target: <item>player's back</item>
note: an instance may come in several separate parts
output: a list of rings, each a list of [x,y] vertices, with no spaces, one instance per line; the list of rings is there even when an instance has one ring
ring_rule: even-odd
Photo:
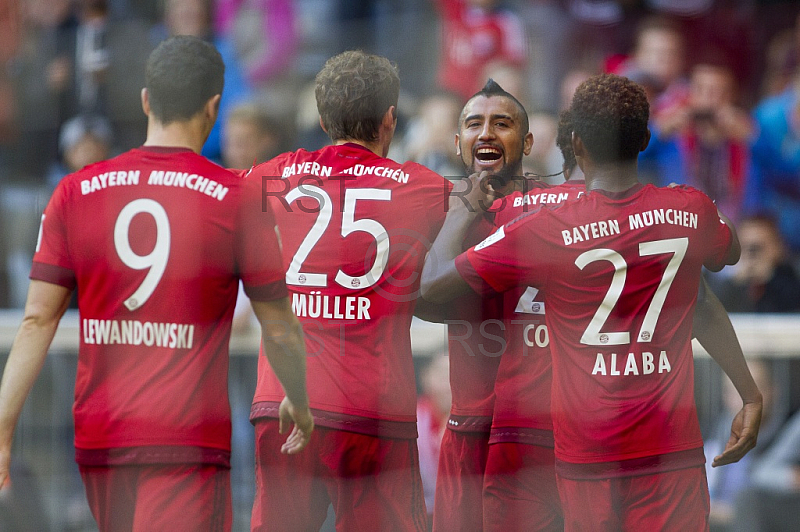
[[[411,423],[415,420],[415,392],[410,340],[410,324],[419,284],[419,274],[427,248],[443,222],[449,189],[448,181],[416,163],[398,164],[355,144],[345,144],[311,152],[301,151],[285,154],[254,169],[248,179],[262,180],[275,214],[287,269],[286,280],[291,294],[293,310],[303,323],[308,354],[308,376],[311,407],[334,414],[328,426],[341,427],[338,415]],[[268,366],[261,362],[255,403],[276,403],[283,394]],[[252,417],[268,411],[255,405]]]
[[[637,187],[618,195],[595,192],[551,211],[545,222],[548,244],[542,252],[552,252],[544,284],[554,368],[553,416],[556,423],[557,452],[562,461],[583,462],[631,459],[694,448],[702,444],[693,407],[693,362],[690,342],[693,311],[702,265],[720,265],[729,243],[713,204],[700,192],[690,189],[661,189],[651,186]]]
[[[253,267],[240,261],[242,245],[238,237],[242,226],[251,225],[242,220],[245,181],[187,149],[143,147],[91,166],[65,178],[57,188],[44,215],[32,276],[57,281],[59,276],[75,274],[80,314],[80,359],[76,389],[76,447],[86,449],[148,445],[189,445],[228,450],[230,443],[230,412],[227,393],[228,342],[239,274]],[[252,191],[250,211],[261,214],[258,191]],[[264,262],[268,257],[254,256],[252,260]]]
[[[549,348],[551,335],[545,322],[546,310],[544,292],[535,287],[524,285],[503,294],[503,315],[507,341],[507,347],[498,369],[495,388],[495,406],[492,423],[494,439],[542,443],[552,446],[552,418],[550,412],[550,391],[552,383],[552,371]],[[567,201],[578,198],[585,193],[585,181],[579,180],[552,185],[542,182],[528,182],[528,190],[515,192],[507,197],[499,199],[492,207],[496,210],[495,225],[499,227],[527,213],[544,208],[555,208]]]
[[[594,191],[554,209],[543,209],[514,220],[469,252],[468,260],[457,263],[462,274],[471,279],[474,271],[491,280],[496,290],[507,290],[521,283],[544,289],[553,365],[552,411],[558,459],[578,464],[643,458],[671,453],[681,459],[679,451],[692,451],[691,460],[702,459],[702,444],[693,401],[693,362],[691,348],[692,317],[702,265],[716,269],[724,264],[731,236],[708,197],[698,191],[683,187],[667,189],[639,185],[619,194]]]

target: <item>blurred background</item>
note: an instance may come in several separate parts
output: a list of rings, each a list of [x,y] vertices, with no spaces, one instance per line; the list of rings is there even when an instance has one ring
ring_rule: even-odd
[[[540,175],[558,174],[562,160],[555,143],[557,112],[568,106],[575,86],[591,74],[615,71],[643,84],[650,96],[652,143],[639,159],[643,180],[655,184],[686,183],[705,191],[738,226],[743,250],[741,263],[707,279],[732,316],[748,357],[768,400],[760,444],[743,463],[709,472],[713,530],[795,530],[800,518],[800,395],[800,93],[800,1],[771,0],[0,0],[0,310],[0,363],[4,363],[24,302],[40,216],[56,183],[68,173],[143,143],[146,123],[139,100],[147,54],[168,35],[193,34],[214,42],[227,64],[220,118],[204,149],[204,155],[230,168],[245,168],[290,149],[317,149],[328,142],[318,123],[313,88],[314,76],[329,56],[354,47],[386,56],[398,64],[401,80],[398,127],[390,158],[420,162],[453,180],[464,173],[453,146],[458,116],[465,100],[492,77],[527,106],[535,143],[524,169]],[[0,530],[94,531],[73,457],[71,407],[76,364],[77,318],[72,310],[25,408],[15,441],[13,489],[0,494]],[[244,309],[237,322],[230,371],[234,426],[233,481],[236,530],[248,530],[253,493],[253,433],[246,417],[254,388],[258,338]],[[421,463],[434,464],[448,408],[443,328],[415,321],[413,332],[419,382]],[[696,360],[696,396],[709,454],[723,445],[736,404],[717,366],[699,351]],[[431,491],[435,479],[428,476],[424,486]]]

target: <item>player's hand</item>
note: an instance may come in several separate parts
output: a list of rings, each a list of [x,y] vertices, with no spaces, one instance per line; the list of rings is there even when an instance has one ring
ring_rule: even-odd
[[[292,430],[286,441],[281,447],[282,454],[295,454],[303,450],[309,442],[311,434],[314,428],[314,420],[309,408],[307,406],[303,408],[296,408],[286,396],[282,401],[279,408],[279,432],[284,435],[289,429],[291,424],[293,424]]]
[[[3,492],[6,488],[10,487],[10,479],[9,475],[10,465],[10,460],[11,456],[9,450],[4,450],[0,449],[0,492]]]
[[[763,404],[760,402],[753,402],[751,403],[745,403],[743,407],[734,418],[731,428],[731,435],[722,453],[714,458],[712,466],[717,467],[739,461],[748,452],[756,445],[758,433],[761,421]]]
[[[479,173],[473,173],[467,178],[454,183],[453,193],[451,195],[451,207],[456,206],[466,208],[469,212],[478,213],[486,212],[500,195],[495,189],[494,184],[498,182],[498,178],[487,171],[483,171]]]

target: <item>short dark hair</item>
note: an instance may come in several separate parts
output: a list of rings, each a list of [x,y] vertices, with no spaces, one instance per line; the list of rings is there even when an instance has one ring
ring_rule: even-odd
[[[202,110],[210,98],[223,92],[225,67],[221,56],[214,46],[199,38],[191,36],[173,36],[161,42],[148,58],[145,75],[151,113],[164,124],[189,119]]]
[[[397,67],[385,57],[369,54],[359,50],[350,50],[337,55],[328,60],[315,78],[315,93],[318,111],[327,133],[332,140],[349,139],[371,142],[378,138],[381,121],[389,108],[397,105],[399,94],[399,77]]]
[[[575,134],[580,137],[590,156],[596,161],[602,163],[635,160],[647,138],[647,129],[649,117],[649,105],[645,91],[641,86],[627,78],[613,74],[601,74],[589,78],[579,85],[575,92],[570,109],[570,116]]]
[[[556,139],[556,143],[562,154],[564,161],[563,165],[567,170],[571,170],[575,168],[577,163],[572,145],[572,137],[573,127],[571,118],[568,110],[563,110],[559,115],[559,119]]]
[[[526,109],[518,99],[510,93],[506,91],[493,79],[489,78],[483,88],[470,97],[467,104],[472,100],[478,97],[484,97],[488,98],[495,97],[503,97],[512,101],[517,107],[521,117],[520,122],[524,134],[529,132],[529,121]],[[462,109],[458,127],[460,129],[465,117]],[[463,109],[466,110],[466,103]]]

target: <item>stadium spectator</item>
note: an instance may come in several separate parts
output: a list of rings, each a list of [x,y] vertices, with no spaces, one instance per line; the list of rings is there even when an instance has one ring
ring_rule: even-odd
[[[516,13],[500,6],[498,0],[436,0],[440,15],[442,28],[441,55],[438,77],[439,87],[460,95],[465,101],[479,90],[482,82],[487,76],[486,68],[493,63],[498,62],[523,68],[526,60],[526,41],[524,25]]]
[[[739,396],[730,379],[723,375],[722,393],[723,409],[704,445],[707,462],[706,471],[709,485],[710,503],[710,526],[716,532],[725,532],[735,529],[736,509],[740,497],[746,497],[752,486],[752,473],[753,465],[769,448],[786,420],[788,403],[782,400],[783,393],[775,383],[773,366],[768,360],[752,359],[747,362],[751,373],[763,397],[763,416],[756,447],[739,461],[720,468],[710,468],[711,460],[722,451],[730,435],[730,418],[736,415],[739,409]]]
[[[775,437],[771,446],[753,463],[751,475],[753,488],[737,501],[737,510],[731,528],[736,532],[790,532],[796,529],[800,514],[800,412],[797,412],[788,420]]]
[[[77,290],[82,333],[74,406],[76,455],[90,508],[101,531],[125,529],[192,530],[230,530],[232,514],[230,488],[230,412],[227,383],[230,324],[239,279],[244,281],[262,327],[265,352],[288,394],[281,407],[281,430],[293,419],[297,424],[280,450],[289,453],[299,452],[307,443],[314,423],[307,405],[304,374],[305,353],[300,328],[288,301],[272,217],[261,209],[261,191],[198,155],[217,115],[225,67],[214,47],[194,37],[175,37],[164,42],[149,56],[141,102],[149,123],[145,145],[62,179],[43,215],[25,313],[7,361],[0,388],[0,487],[7,482],[14,430],[26,398],[38,374],[73,290]],[[174,179],[159,173],[165,169],[176,173]]]
[[[233,169],[246,169],[275,157],[280,151],[280,139],[279,130],[272,118],[264,108],[254,103],[241,103],[231,109],[226,119],[222,140],[222,157],[224,166]]]
[[[556,143],[558,124],[558,117],[547,113],[530,113],[528,119],[531,133],[535,139],[529,155],[525,157],[523,164],[525,174],[550,184],[556,184],[565,181],[561,175],[563,159]]]
[[[10,178],[28,183],[42,183],[49,165],[57,160],[59,130],[63,122],[76,114],[78,110],[73,81],[73,69],[77,20],[70,0],[32,0],[22,4],[23,14],[22,43],[14,59],[11,79],[13,83],[16,108],[16,116],[19,135],[13,155],[13,171]]]
[[[753,480],[756,485],[764,489],[772,491],[799,494],[800,488],[800,414],[795,413],[786,423],[777,434],[771,447],[754,465],[753,474]]]
[[[636,157],[649,141],[647,97],[639,86],[620,76],[604,75],[588,79],[577,90],[570,108],[575,156],[585,175],[587,194],[556,209],[542,208],[507,224],[479,245],[458,256],[459,245],[476,206],[492,195],[480,176],[473,176],[473,190],[450,210],[423,268],[422,296],[439,304],[471,290],[488,294],[507,291],[522,284],[545,289],[546,324],[550,332],[554,381],[552,403],[558,489],[563,506],[566,530],[691,529],[708,521],[708,497],[701,437],[694,403],[691,340],[692,315],[703,264],[715,270],[737,261],[739,250],[733,229],[704,194],[691,189],[644,186],[637,181]],[[725,450],[713,460],[716,466],[738,460],[755,445],[761,414],[761,397],[740,350],[721,350],[720,364],[735,383],[745,403],[735,417]],[[636,219],[660,209],[684,210],[697,216],[697,224],[660,224],[657,241],[648,225]],[[648,312],[632,311],[655,303]],[[667,255],[674,266],[670,267],[659,256]],[[674,289],[663,290],[667,279]]]
[[[47,182],[49,186],[54,188],[62,178],[71,173],[76,172],[86,166],[106,159],[111,156],[113,144],[113,134],[110,122],[100,115],[87,115],[74,116],[62,126],[59,138],[59,148],[61,155],[59,162],[52,166],[48,174]]]
[[[560,109],[559,90],[560,82],[573,65],[571,61],[564,61],[565,57],[585,57],[581,54],[568,55],[572,40],[567,36],[574,22],[564,8],[564,3],[560,0],[534,0],[519,3],[519,13],[525,26],[525,31],[529,47],[529,56],[527,60],[527,78],[526,82],[531,100],[531,105],[528,109],[555,115]],[[501,82],[502,86],[509,88]]]
[[[737,105],[738,86],[732,70],[718,57],[698,62],[690,71],[688,95],[686,101],[672,106],[651,123],[652,141],[641,157],[654,159],[658,170],[658,185],[665,186],[672,182],[690,185],[706,193],[732,221],[737,222],[741,216],[750,168],[750,145],[753,134],[753,124],[748,112]]]
[[[449,359],[446,352],[429,357],[424,361],[418,373],[420,383],[417,404],[418,444],[420,461],[420,469],[428,517],[429,531],[432,526],[434,499],[438,466],[442,437],[445,431],[452,402],[452,396],[449,381]]]
[[[635,79],[646,78],[652,81],[655,92],[655,97],[651,104],[651,120],[657,124],[663,113],[669,113],[677,106],[683,106],[688,96],[688,85],[685,75],[686,61],[685,40],[679,25],[665,17],[652,16],[644,19],[638,24],[634,48],[629,58],[616,66],[613,72]]]
[[[791,85],[779,95],[768,97],[761,101],[753,111],[757,135],[751,151],[752,161],[752,172],[748,187],[746,207],[751,211],[763,211],[772,213],[776,218],[782,235],[789,247],[790,253],[800,253],[800,231],[796,231],[800,224],[800,140],[800,74],[797,74]]]
[[[296,113],[296,93],[299,83],[296,73],[300,37],[296,12],[298,8],[294,0],[216,0],[214,4],[214,32],[232,43],[243,75],[253,92],[253,96],[259,105],[266,107],[280,122],[291,121]]]
[[[152,48],[151,43],[140,37],[148,30],[144,22],[134,19],[113,19],[107,0],[79,0],[78,4],[78,21],[74,45],[75,53],[73,63],[75,96],[79,113],[103,115],[110,121],[116,144],[120,150],[127,150],[141,145],[145,138],[146,120],[138,103],[138,91],[144,82],[143,75],[145,62]]]
[[[458,124],[462,106],[459,97],[451,93],[443,92],[438,92],[423,99],[417,112],[410,120],[404,136],[405,141],[404,152],[405,158],[419,163],[452,180],[463,177],[461,161],[453,148],[452,135],[453,126]]]
[[[432,240],[443,221],[450,183],[418,163],[399,164],[386,157],[396,129],[399,79],[395,66],[383,57],[350,50],[330,58],[315,79],[319,122],[334,144],[311,153],[305,150],[285,153],[253,169],[246,178],[265,188],[267,199],[275,212],[294,310],[303,324],[307,344],[310,403],[317,426],[308,452],[288,458],[273,456],[281,443],[274,435],[282,389],[270,368],[259,359],[258,383],[250,416],[256,427],[257,485],[251,524],[254,531],[276,527],[289,530],[318,529],[325,520],[328,506],[332,503],[338,530],[425,530],[426,518],[416,443],[416,393],[409,332],[426,242]]]
[[[762,215],[754,215],[743,218],[737,227],[742,249],[741,259],[729,275],[713,274],[708,276],[710,284],[727,310],[733,312],[781,313],[800,311],[800,278],[787,252],[786,245],[778,229],[774,217]]]
[[[215,123],[201,154],[217,162],[221,159],[222,130],[231,109],[236,105],[245,101],[252,100],[253,94],[252,88],[245,75],[235,46],[230,35],[213,32],[212,20],[212,0],[164,0],[163,22],[153,28],[151,38],[156,43],[169,36],[182,35],[190,35],[204,39],[213,44],[222,55],[225,66],[225,93],[220,105],[219,120]]]
[[[251,86],[255,88],[273,83],[280,75],[290,69],[298,43],[296,33],[293,1],[285,0],[217,0],[214,4],[214,29],[216,33],[228,36],[234,41],[245,75]]]
[[[259,163],[270,159],[278,154],[279,135],[271,119],[263,108],[253,103],[241,103],[233,108],[228,115],[223,131],[222,146],[222,163],[226,168],[240,170],[247,169]],[[248,299],[240,282],[240,287],[233,319],[233,333],[246,331],[258,324]]]

